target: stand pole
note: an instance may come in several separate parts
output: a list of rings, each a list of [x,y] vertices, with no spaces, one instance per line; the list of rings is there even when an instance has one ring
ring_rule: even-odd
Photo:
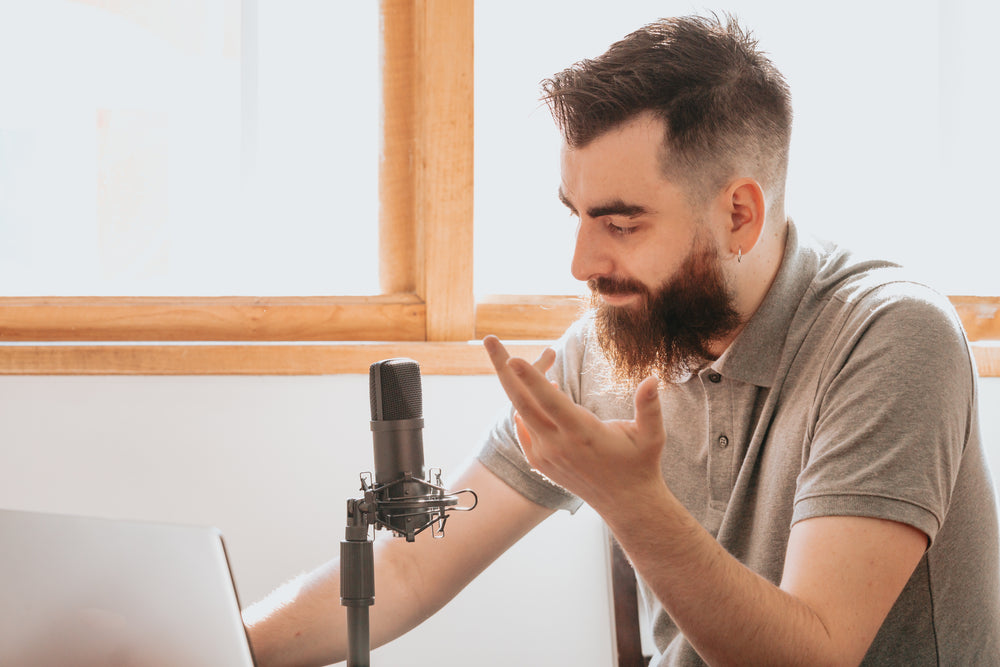
[[[422,480],[414,480],[408,472],[400,480],[374,489],[369,476],[362,475],[363,499],[348,499],[345,538],[341,543],[340,571],[341,575],[341,604],[347,608],[347,631],[348,667],[370,667],[370,644],[369,607],[374,604],[374,562],[372,528],[386,528],[412,542],[416,534],[430,527],[434,537],[442,537],[447,510],[470,511],[479,503],[474,491],[467,489],[448,495],[440,485],[440,470],[436,476],[437,484]],[[398,497],[389,495],[386,489],[394,489],[398,484],[418,482],[420,491]],[[468,507],[458,507],[458,495],[469,493],[475,501]],[[423,525],[415,524],[414,516],[423,517]]]
[[[348,632],[348,654],[347,663],[348,667],[370,667],[370,645],[369,622],[369,610],[367,606],[357,607],[348,605],[347,610]]]
[[[370,667],[370,657],[369,607],[374,604],[374,569],[373,544],[369,536],[369,526],[362,500],[348,500],[346,537],[341,543],[341,604],[347,608],[348,667]]]

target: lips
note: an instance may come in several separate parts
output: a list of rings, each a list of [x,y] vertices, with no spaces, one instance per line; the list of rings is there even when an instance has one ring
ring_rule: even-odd
[[[611,295],[603,294],[598,294],[597,298],[602,302],[604,306],[613,307],[624,307],[639,303],[640,296],[635,293],[620,293]]]
[[[588,281],[588,286],[593,293],[605,299],[611,299],[641,295],[646,292],[645,287],[633,280],[628,278],[598,277]]]

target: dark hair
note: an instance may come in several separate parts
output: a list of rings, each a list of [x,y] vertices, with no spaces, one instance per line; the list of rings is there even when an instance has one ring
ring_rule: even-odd
[[[763,189],[780,204],[783,197],[791,129],[790,91],[782,75],[757,47],[756,40],[739,26],[735,18],[727,15],[725,25],[716,16],[663,19],[637,30],[611,46],[602,56],[582,61],[542,82],[543,97],[570,148],[582,148],[599,136],[647,111],[662,119],[666,128],[663,165],[665,175],[687,183],[695,200],[716,193],[733,176],[749,175],[759,180]]]

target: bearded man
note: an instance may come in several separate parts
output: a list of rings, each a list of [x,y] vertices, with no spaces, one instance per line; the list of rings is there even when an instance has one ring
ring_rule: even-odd
[[[657,648],[652,665],[1000,665],[997,506],[979,438],[975,369],[962,328],[947,299],[908,278],[895,264],[857,259],[840,248],[806,239],[784,213],[784,190],[791,126],[790,96],[783,78],[736,21],[693,17],[655,22],[544,83],[544,94],[564,138],[559,196],[579,221],[571,272],[592,289],[594,308],[533,364],[509,356],[497,338],[484,341],[512,407],[457,485],[477,489],[478,510],[458,517],[445,548],[388,545],[379,552],[381,602],[372,626],[373,646],[389,640],[432,614],[503,551],[554,511],[589,504],[604,520],[636,568]],[[282,608],[251,625],[251,639],[262,664],[320,664],[341,654],[335,562]],[[418,582],[398,573],[417,571]]]

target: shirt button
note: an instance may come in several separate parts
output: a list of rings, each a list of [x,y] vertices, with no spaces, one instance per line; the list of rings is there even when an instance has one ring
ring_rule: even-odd
[[[718,383],[721,381],[722,377],[719,373],[713,373],[708,376],[710,381],[713,383]]]
[[[719,445],[721,448],[725,448],[729,445],[729,441],[728,437],[723,435],[719,437],[718,441]]]

